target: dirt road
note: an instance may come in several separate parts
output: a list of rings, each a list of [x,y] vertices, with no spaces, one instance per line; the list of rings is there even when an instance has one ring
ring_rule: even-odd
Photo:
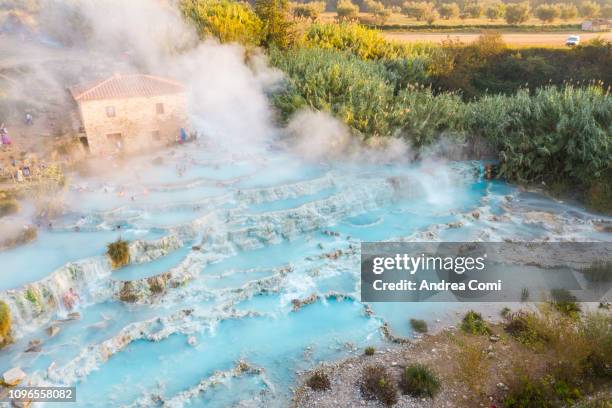
[[[505,42],[511,46],[532,46],[563,47],[566,39],[569,35],[574,34],[580,35],[582,44],[592,39],[600,37],[612,42],[612,32],[600,33],[583,33],[579,32],[575,33],[569,32],[563,33],[503,33],[502,35]],[[386,38],[411,42],[433,42],[438,43],[448,39],[456,40],[457,39],[465,43],[469,43],[475,41],[479,35],[478,33],[434,33],[412,32],[385,32]]]

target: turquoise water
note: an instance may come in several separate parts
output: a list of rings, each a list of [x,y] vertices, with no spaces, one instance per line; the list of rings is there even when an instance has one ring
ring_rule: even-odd
[[[153,164],[153,156],[136,159],[130,172],[120,166],[102,177],[73,179],[75,187],[66,194],[68,213],[54,221],[54,229],[42,229],[36,242],[0,254],[0,298],[9,299],[13,290],[44,279],[61,283],[67,278],[56,271],[71,261],[96,266],[83,282],[73,284],[81,299],[74,310],[80,312],[80,319],[64,321],[68,311],[61,307],[39,316],[24,314],[16,320],[16,342],[0,352],[0,371],[18,365],[39,383],[77,385],[78,407],[151,406],[164,401],[170,406],[226,407],[246,400],[258,406],[286,406],[297,372],[311,368],[321,361],[340,359],[362,352],[364,346],[388,347],[379,327],[386,321],[394,334],[411,337],[410,318],[423,318],[434,328],[437,321],[455,321],[457,305],[438,303],[372,303],[373,315],[368,315],[359,299],[359,243],[365,241],[404,239],[450,241],[559,238],[611,240],[608,234],[595,231],[592,220],[603,218],[570,205],[519,190],[505,183],[481,180],[477,163],[455,163],[372,165],[305,163],[290,154],[264,151],[242,157],[214,154],[196,146],[183,146],[164,156],[163,163]],[[178,246],[112,272],[103,260],[106,244],[118,238],[151,242],[162,237],[177,236]],[[168,271],[189,271],[190,280],[132,304],[118,300],[117,281],[139,282]],[[561,230],[526,221],[526,212],[552,212],[560,217]],[[41,352],[25,353],[29,340],[42,339]],[[59,325],[59,334],[50,338],[44,330],[51,324]],[[309,303],[296,310],[292,301],[312,297]],[[244,373],[236,369],[239,360],[253,369]]]

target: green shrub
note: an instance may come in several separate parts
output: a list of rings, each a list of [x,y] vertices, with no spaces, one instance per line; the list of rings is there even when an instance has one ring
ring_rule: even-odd
[[[417,319],[410,319],[410,323],[413,330],[419,333],[425,333],[429,330],[428,329],[427,323],[423,320]]]
[[[581,16],[583,17],[590,18],[594,17],[598,14],[600,10],[600,6],[596,3],[591,1],[583,1],[579,6],[579,11]]]
[[[375,348],[371,346],[369,346],[365,348],[364,353],[365,355],[370,356],[374,355],[375,353]]]
[[[543,22],[547,22],[549,23],[560,17],[560,10],[559,6],[552,4],[541,4],[536,8],[534,13],[537,18]]]
[[[405,43],[389,41],[380,31],[367,28],[359,24],[345,23],[336,24],[332,23],[317,23],[311,25],[307,30],[302,41],[302,45],[307,47],[347,51],[361,59],[370,60],[383,60],[390,61],[407,58],[411,59],[418,58],[425,60],[432,54],[439,50],[438,46],[427,43]]]
[[[118,240],[107,245],[107,250],[106,255],[110,258],[113,268],[119,268],[126,265],[130,262],[129,246],[129,242],[119,238]]]
[[[237,42],[244,45],[252,45],[256,46],[260,44],[263,38],[263,24],[248,3],[239,2],[227,0],[181,0],[180,5],[181,12],[186,19],[194,25],[201,38],[212,36],[216,38],[223,43]]]
[[[455,3],[446,3],[441,5],[440,5],[438,10],[439,14],[442,18],[447,19],[457,18],[459,15],[460,11],[459,6]]]
[[[507,307],[503,307],[500,312],[500,316],[504,318],[505,318],[510,314],[511,310],[511,309]]]
[[[568,290],[564,289],[551,289],[551,302],[555,309],[564,314],[571,317],[576,317],[580,313],[581,309],[580,305],[577,302],[577,298],[571,294]]]
[[[561,19],[566,20],[572,19],[577,17],[578,13],[577,7],[573,4],[567,3],[565,3],[560,5],[560,15]]]
[[[387,406],[392,406],[398,402],[397,390],[397,386],[392,378],[383,366],[379,365],[372,366],[366,366],[364,369],[361,382],[361,391],[365,398],[376,399]]]
[[[321,2],[313,1],[315,2],[303,3],[297,3],[292,5],[292,12],[295,17],[304,18],[315,20],[319,17],[321,13],[325,11],[326,2]]]
[[[509,314],[506,318],[505,327],[505,331],[520,342],[526,345],[533,346],[538,346],[546,343],[550,341],[550,338],[548,334],[541,325],[541,322],[536,314],[522,311]]]
[[[587,356],[583,363],[583,368],[586,374],[593,377],[612,379],[612,314],[601,312],[587,313],[581,321],[579,326],[579,330],[581,337],[587,340]]]
[[[365,135],[370,136],[390,135],[392,131],[392,119],[401,116],[400,108],[396,102],[393,86],[388,79],[386,70],[382,64],[361,60],[348,54],[332,50],[312,49],[298,49],[283,53],[273,52],[271,58],[273,64],[284,71],[288,76],[288,82],[285,89],[273,97],[273,101],[285,118],[306,107],[330,113]]]
[[[519,3],[507,4],[505,8],[505,19],[508,24],[519,24],[524,22],[528,20],[529,16],[529,4],[530,3],[526,2]]]
[[[360,10],[358,5],[354,4],[349,0],[340,0],[337,4],[336,10],[338,19],[342,21],[347,20],[352,20],[356,19],[358,15]]]
[[[492,4],[488,6],[485,10],[485,14],[488,19],[493,20],[501,18],[505,11],[505,7],[503,3],[499,3],[501,4]]]
[[[0,348],[4,347],[12,341],[11,334],[11,319],[10,310],[8,306],[4,301],[0,301]]]
[[[289,19],[289,5],[288,0],[255,0],[255,5],[254,9],[256,14],[263,23],[263,36],[262,45],[268,48],[273,46],[278,48],[285,49],[289,47],[295,41],[295,32],[293,27],[293,23]]]
[[[458,96],[446,93],[436,97],[430,88],[419,86],[410,86],[398,91],[396,87],[399,82],[407,81],[406,71],[400,79],[395,70],[388,68],[386,64],[376,61],[364,61],[350,54],[329,49],[304,48],[285,52],[271,52],[271,62],[287,74],[287,82],[285,87],[273,96],[273,102],[286,120],[294,113],[305,108],[327,112],[341,120],[356,131],[363,139],[399,134],[410,140],[417,146],[425,145],[434,141],[442,132],[451,131],[459,126],[463,109],[463,104]]]
[[[465,8],[465,12],[469,17],[474,18],[478,18],[482,16],[483,11],[483,7],[482,5],[477,3],[472,3],[474,4],[467,5]]]
[[[428,397],[433,398],[439,392],[440,386],[440,382],[436,376],[427,366],[419,364],[412,364],[404,369],[400,382],[400,387],[403,393],[416,397]]]
[[[306,383],[310,388],[316,391],[325,391],[331,388],[330,380],[328,375],[321,370],[317,370],[309,377]]]
[[[432,3],[422,1],[420,2],[406,2],[402,4],[402,13],[419,21],[427,21],[428,16],[430,16],[436,12],[434,8],[434,4]]]
[[[604,285],[602,288],[602,292],[607,290],[605,285],[612,282],[612,261],[596,260],[590,265],[582,270],[585,279],[593,286],[600,285]],[[600,293],[603,295],[604,293]]]
[[[466,333],[476,335],[487,335],[491,333],[491,331],[487,324],[482,318],[481,314],[471,310],[465,314],[461,324],[461,329]]]
[[[548,391],[545,385],[542,381],[536,381],[526,376],[522,376],[515,383],[510,385],[510,389],[504,399],[503,402],[505,408],[553,408],[555,406],[548,396]]]
[[[486,96],[470,104],[467,116],[468,128],[474,134],[489,140],[499,152],[500,166],[500,175],[510,180],[521,182],[530,182],[566,180],[578,185],[587,185],[594,179],[601,177],[610,164],[611,147],[609,130],[612,125],[612,97],[599,87],[594,86],[579,88],[568,85],[562,89],[547,87],[536,90],[532,95],[525,89],[512,96],[497,95],[493,96]]]

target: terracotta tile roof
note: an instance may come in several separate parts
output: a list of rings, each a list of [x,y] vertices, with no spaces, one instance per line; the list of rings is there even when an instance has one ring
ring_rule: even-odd
[[[80,101],[115,99],[134,97],[148,97],[169,94],[184,92],[185,90],[184,86],[179,83],[172,80],[149,75],[137,74],[122,75],[116,74],[109,78],[97,81],[92,83],[71,88],[70,91],[75,100]]]

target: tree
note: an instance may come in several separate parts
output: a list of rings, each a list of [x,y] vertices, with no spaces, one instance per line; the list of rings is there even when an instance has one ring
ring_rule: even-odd
[[[263,23],[263,38],[262,45],[269,47],[273,45],[283,48],[287,48],[293,41],[292,25],[288,18],[289,12],[289,5],[287,0],[255,0],[255,12]]]
[[[371,13],[375,13],[385,8],[383,4],[377,1],[373,0],[364,0],[363,4],[364,4],[366,11],[370,12]]]
[[[336,8],[337,14],[339,20],[353,20],[357,18],[359,13],[359,7],[351,2],[350,0],[340,0],[338,3]]]
[[[391,10],[386,8],[383,4],[377,1],[373,0],[365,0],[364,3],[366,10],[373,14],[375,20],[377,24],[381,25],[389,18],[391,14]]]
[[[535,9],[535,16],[543,22],[543,23],[548,22],[548,23],[552,22],[560,16],[560,9],[557,5],[549,4],[542,4]]]
[[[577,17],[578,13],[577,7],[573,4],[567,3],[565,3],[560,5],[560,15],[561,19],[565,20],[569,20]]]
[[[501,4],[493,4],[488,6],[485,10],[485,14],[488,19],[493,20],[501,18],[504,14],[505,10],[504,9],[504,5],[500,3]]]
[[[600,11],[600,7],[598,4],[591,1],[585,1],[580,4],[579,8],[580,14],[582,17],[591,18],[595,17],[599,12]]]
[[[447,4],[442,4],[439,8],[439,15],[443,18],[447,20],[458,17],[459,15],[460,10],[457,4],[455,3],[445,3]]]
[[[473,18],[480,18],[483,12],[483,8],[480,4],[476,3],[469,5],[465,8],[465,14],[470,17]]]
[[[612,18],[612,4],[608,4],[601,7],[601,16],[605,18]]]
[[[422,19],[428,23],[430,25],[432,25],[435,20],[437,20],[439,16],[438,12],[432,7],[432,8],[426,11],[422,17]]]
[[[419,21],[426,21],[428,16],[429,17],[437,14],[432,3],[424,2],[407,2],[402,5],[402,13]]]
[[[505,12],[505,19],[508,24],[519,24],[524,22],[528,20],[529,16],[529,2],[523,2],[521,3],[507,4]]]
[[[256,46],[260,44],[263,37],[263,24],[248,4],[227,0],[182,0],[180,4],[180,9],[184,17],[195,26],[199,36],[202,38],[213,36],[223,43],[227,43],[236,42],[245,45],[252,45]]]
[[[318,19],[320,15],[325,9],[327,3],[320,1],[304,3],[294,3],[291,8],[294,16],[300,18],[306,18],[314,21]]]

